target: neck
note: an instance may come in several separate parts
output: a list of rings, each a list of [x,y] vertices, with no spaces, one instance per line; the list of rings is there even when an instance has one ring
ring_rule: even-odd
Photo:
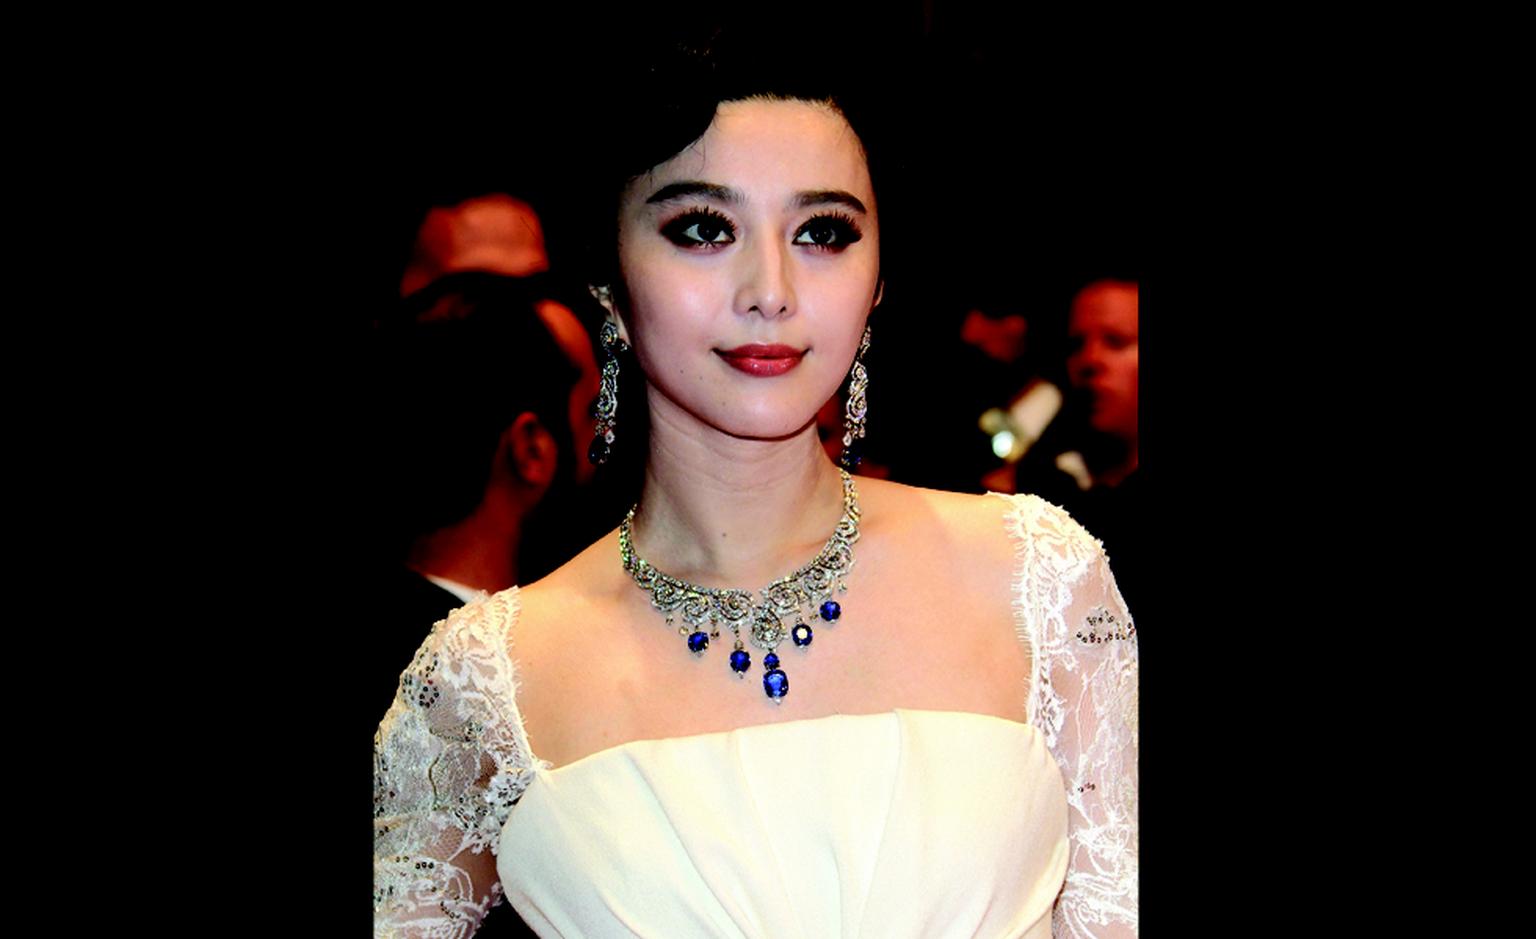
[[[737,439],[700,426],[695,419],[653,402],[650,451],[642,493],[634,524],[634,545],[641,556],[664,572],[702,586],[757,589],[809,562],[830,537],[844,509],[841,477],[823,450],[813,423],[784,440]]]
[[[409,552],[407,566],[419,573],[446,578],[473,588],[496,592],[517,584],[518,546],[521,534],[522,510],[510,497],[489,492],[473,513],[457,522],[418,538]]]

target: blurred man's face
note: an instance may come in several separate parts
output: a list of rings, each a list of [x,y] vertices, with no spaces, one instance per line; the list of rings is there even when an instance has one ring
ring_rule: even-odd
[[[1139,352],[1138,347],[1138,289],[1135,284],[1105,281],[1085,287],[1073,301],[1069,331],[1073,350],[1067,362],[1071,384],[1086,393],[1091,403],[1090,422],[1095,429],[1133,443],[1138,437]]]

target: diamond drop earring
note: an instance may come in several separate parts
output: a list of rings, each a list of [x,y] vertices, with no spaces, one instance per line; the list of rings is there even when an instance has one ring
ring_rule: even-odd
[[[859,442],[865,437],[866,428],[868,375],[864,363],[871,339],[870,327],[866,325],[852,368],[845,410],[845,432],[842,439],[843,447],[838,460],[842,467],[851,470],[859,464],[861,457]]]
[[[628,346],[619,336],[617,325],[609,319],[602,324],[600,340],[606,355],[602,370],[599,395],[594,405],[594,415],[597,421],[594,436],[588,451],[589,461],[594,465],[602,465],[609,458],[615,438],[614,428],[617,405],[617,391],[619,368],[617,354],[628,350]]]

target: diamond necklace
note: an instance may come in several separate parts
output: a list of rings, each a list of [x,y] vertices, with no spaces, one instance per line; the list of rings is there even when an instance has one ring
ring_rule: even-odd
[[[751,644],[765,651],[763,684],[766,695],[779,704],[790,688],[775,648],[785,638],[784,618],[795,617],[788,634],[795,646],[809,647],[814,633],[805,620],[816,615],[829,624],[841,617],[841,606],[830,597],[834,591],[847,592],[846,577],[854,563],[852,545],[858,540],[860,512],[852,476],[841,469],[844,511],[827,543],[809,564],[759,590],[761,601],[744,589],[700,587],[661,572],[638,555],[631,542],[633,520],[638,504],[630,509],[619,528],[619,544],[624,569],[650,597],[652,606],[664,614],[669,627],[680,610],[683,623],[677,627],[694,656],[701,657],[712,639],[719,639],[721,624],[729,628],[735,638],[729,664],[739,678],[750,668],[751,655],[746,651],[741,628],[746,625]]]

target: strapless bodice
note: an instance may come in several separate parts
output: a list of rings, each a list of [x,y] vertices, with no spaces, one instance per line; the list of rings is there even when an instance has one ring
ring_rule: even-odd
[[[837,715],[680,738],[631,742],[595,753],[558,769],[540,769],[502,828],[497,869],[508,898],[540,936],[745,937],[824,939],[828,937],[1048,937],[1052,903],[1063,883],[1067,862],[1067,805],[1059,769],[1036,729],[1021,723],[970,713],[899,710],[876,715]]]

